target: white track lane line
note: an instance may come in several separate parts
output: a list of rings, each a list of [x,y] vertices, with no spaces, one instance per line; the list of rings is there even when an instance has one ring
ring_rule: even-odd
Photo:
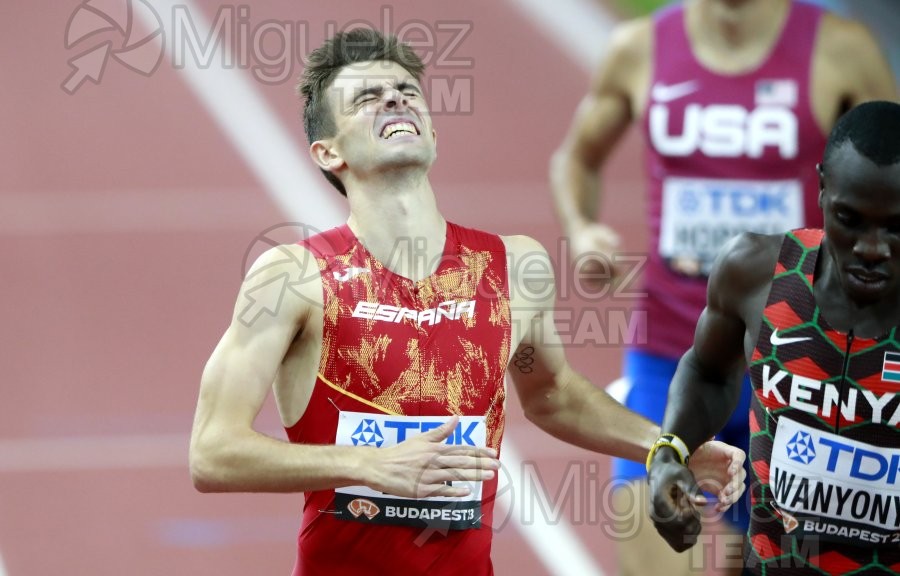
[[[185,49],[184,67],[179,70],[182,77],[283,213],[293,219],[322,230],[341,224],[346,218],[347,211],[338,194],[312,166],[305,149],[301,149],[250,79],[245,71],[235,67],[225,68],[222,63],[233,61],[219,54],[212,55],[208,66],[200,67],[190,49]],[[179,41],[188,42],[187,37],[195,33],[180,31],[190,23],[194,25],[198,40],[203,42],[212,37],[210,24],[197,4],[190,0],[156,0],[152,3],[162,20],[165,33],[168,54],[172,55],[172,44]],[[148,11],[136,11],[144,20],[144,25],[151,30],[158,26]],[[225,41],[216,46],[222,51]],[[298,119],[297,130],[302,129]]]
[[[494,518],[502,518],[507,513],[519,532],[535,553],[552,576],[604,576],[604,572],[596,563],[593,557],[563,516],[553,522],[543,514],[530,514],[531,521],[525,522],[521,521],[526,511],[515,507],[518,502],[530,507],[539,502],[552,502],[548,495],[534,494],[533,490],[541,489],[528,482],[522,482],[524,464],[513,442],[506,438],[503,443],[501,461],[509,473],[500,475],[498,490],[497,509]],[[512,487],[508,486],[507,482],[512,482]]]
[[[537,28],[544,31],[549,39],[553,42],[573,61],[579,64],[587,71],[592,72],[600,60],[617,20],[599,5],[597,0],[555,0],[551,2],[544,0],[506,0],[509,4],[515,8]]]

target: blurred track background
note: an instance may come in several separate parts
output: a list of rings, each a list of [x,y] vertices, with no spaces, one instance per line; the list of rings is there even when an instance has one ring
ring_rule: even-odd
[[[235,4],[141,0],[35,2],[12,0],[3,4],[0,43],[4,87],[0,94],[0,298],[4,318],[0,338],[0,576],[189,574],[193,575],[290,574],[302,495],[199,495],[191,486],[187,465],[188,438],[202,366],[227,324],[244,270],[269,243],[295,241],[301,223],[321,229],[342,223],[345,202],[309,164],[294,85],[306,54],[332,32],[353,23],[368,23],[416,42],[429,64],[429,96],[439,137],[439,159],[431,177],[442,211],[451,220],[503,234],[524,233],[540,239],[564,269],[565,249],[552,208],[546,175],[549,156],[558,145],[616,21],[650,8],[651,2],[576,0],[511,0],[299,2],[264,0]],[[607,459],[559,443],[527,423],[511,394],[504,458],[509,484],[493,545],[497,574],[615,574]],[[586,299],[561,271],[559,324],[573,364],[600,386],[618,377],[621,346],[637,334],[629,296]],[[607,218],[624,234],[626,251],[638,254],[644,247],[640,141],[632,132],[604,173]],[[895,0],[868,0],[827,4],[865,20],[877,31],[896,71],[900,6]],[[258,428],[283,439],[273,404],[263,409]]]

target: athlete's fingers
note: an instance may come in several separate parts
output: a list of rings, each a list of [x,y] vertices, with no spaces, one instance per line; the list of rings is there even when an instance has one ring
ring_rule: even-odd
[[[744,463],[746,459],[746,454],[743,450],[735,449],[732,458],[732,464],[738,467],[738,468],[742,468]]]
[[[439,453],[443,456],[451,455],[472,456],[470,457],[497,459],[497,452],[494,448],[469,446],[449,445],[445,444],[439,449]]]
[[[709,502],[707,497],[701,493],[690,495],[689,500],[692,506],[697,507],[701,507],[705,506]]]
[[[743,466],[744,458],[744,451],[736,450],[732,456],[728,471],[729,477],[725,484],[719,492],[718,496],[719,502],[716,506],[717,510],[722,511],[726,510],[740,499],[746,488],[745,483],[746,475],[746,471]]]
[[[596,240],[610,247],[615,248],[619,246],[621,242],[620,236],[611,228],[607,226],[600,225],[592,228],[592,234]]]
[[[441,442],[447,439],[455,430],[459,421],[459,417],[453,414],[448,421],[433,429],[420,435],[420,437],[431,442]]]
[[[688,475],[687,477],[682,476],[675,481],[678,488],[685,497],[689,503],[699,502],[701,505],[705,505],[707,501],[700,488],[694,480],[692,476]]]
[[[435,484],[445,482],[473,482],[489,480],[493,479],[496,472],[492,470],[480,469],[446,468],[426,470],[421,476],[421,482],[428,484]]]
[[[466,485],[462,484],[456,485],[440,483],[423,485],[416,495],[417,498],[442,497],[464,497],[470,495],[471,491]]]
[[[654,520],[667,524],[683,525],[699,515],[697,508],[706,504],[706,499],[695,484],[682,478],[677,478],[664,493],[653,498],[652,503],[652,515]]]
[[[440,455],[435,460],[437,467],[446,468],[475,469],[486,469],[495,470],[499,468],[500,464],[498,460],[487,457],[476,457],[468,455]]]
[[[720,512],[725,511],[739,501],[746,489],[745,480],[746,472],[742,467],[740,472],[736,477],[735,481],[731,482],[720,492],[719,501],[715,508]]]
[[[723,487],[719,491],[717,495],[720,504],[732,504],[735,500],[735,495],[738,491],[738,488],[734,482],[730,482]]]
[[[673,492],[678,488],[674,486],[663,494],[654,495],[651,501],[650,514],[652,519],[656,522],[664,524],[670,523],[680,517],[681,513],[678,509],[678,499],[680,495]]]
[[[653,515],[654,524],[660,534],[669,544],[675,550],[679,552],[686,550],[696,544],[701,528],[699,516],[685,500],[683,493],[681,497],[682,502],[680,506],[672,508],[661,516]]]

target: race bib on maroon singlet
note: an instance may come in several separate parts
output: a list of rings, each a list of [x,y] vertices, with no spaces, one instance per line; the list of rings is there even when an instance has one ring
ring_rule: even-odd
[[[385,494],[364,486],[352,486],[335,489],[335,509],[339,511],[338,519],[376,524],[402,525],[443,530],[463,530],[481,527],[482,482],[452,481],[453,486],[467,486],[471,492],[466,497],[436,497],[416,499]],[[342,411],[339,417],[335,441],[336,445],[368,446],[379,448],[392,446],[440,426],[448,420],[448,416],[402,416]],[[445,442],[452,445],[479,447],[486,447],[486,425],[484,416],[460,416],[457,427]]]
[[[716,255],[729,239],[743,232],[752,232],[768,234],[779,233],[802,227],[804,223],[802,184],[796,180],[774,181],[726,180],[691,178],[668,178],[663,182],[661,216],[658,252],[673,271],[689,276],[708,276]]]
[[[805,426],[781,415],[772,449],[769,478],[771,492],[787,533],[800,538],[811,537],[854,545],[900,545],[900,449],[877,447]]]

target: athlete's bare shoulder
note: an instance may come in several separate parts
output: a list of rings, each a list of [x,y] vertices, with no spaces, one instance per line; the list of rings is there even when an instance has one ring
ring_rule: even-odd
[[[857,21],[845,18],[827,11],[822,17],[816,44],[815,60],[817,69],[822,75],[822,81],[818,85],[818,89],[832,87],[838,97],[847,100],[841,103],[844,108],[851,107],[868,100],[879,99],[896,99],[896,89],[893,74],[877,40],[867,26]]]
[[[521,308],[536,309],[545,306],[552,306],[555,298],[555,276],[553,263],[545,247],[535,239],[524,235],[501,236],[506,249],[508,260],[508,269],[511,297],[511,304],[514,310]]]
[[[652,63],[653,37],[653,21],[651,17],[645,17],[618,23],[611,36],[606,57],[595,79],[595,87],[604,78],[608,79],[622,91],[634,95],[640,88],[640,82],[650,71]]]
[[[729,314],[746,318],[752,315],[749,308],[762,292],[768,292],[778,258],[784,235],[764,235],[747,232],[732,238],[721,250],[711,272],[708,288],[708,306]]]
[[[646,16],[619,23],[614,30],[610,42],[611,48],[626,56],[637,58],[649,55],[652,45],[654,22],[652,16]]]
[[[516,350],[524,338],[534,326],[541,324],[541,318],[546,317],[552,318],[556,298],[555,279],[553,263],[548,253],[541,243],[531,237],[522,235],[501,236],[507,252],[509,287],[509,298],[511,317],[511,349]]]
[[[308,249],[298,244],[274,246],[259,256],[248,272],[243,282],[235,309],[235,318],[248,328],[255,326],[264,328],[271,323],[280,322],[304,324],[313,305],[321,306],[322,296],[321,278],[316,259]]]
[[[533,238],[525,235],[500,236],[505,246],[508,258],[510,281],[517,283],[524,281],[526,276],[540,269],[545,271],[548,276],[553,276],[553,264],[546,249],[540,242]]]
[[[844,55],[848,50],[865,49],[878,49],[878,44],[868,27],[856,20],[845,18],[832,12],[825,12],[822,16],[819,32],[821,39],[817,47],[835,56]]]
[[[516,252],[531,250],[540,250],[546,252],[541,243],[532,237],[525,235],[506,235],[500,237],[506,247],[508,252],[512,254]]]
[[[653,23],[649,16],[620,23],[614,28],[607,45],[602,59],[592,78],[590,92],[593,97],[600,100],[611,97],[619,98],[627,102],[632,115],[637,108],[639,97],[646,89],[651,68]]]

